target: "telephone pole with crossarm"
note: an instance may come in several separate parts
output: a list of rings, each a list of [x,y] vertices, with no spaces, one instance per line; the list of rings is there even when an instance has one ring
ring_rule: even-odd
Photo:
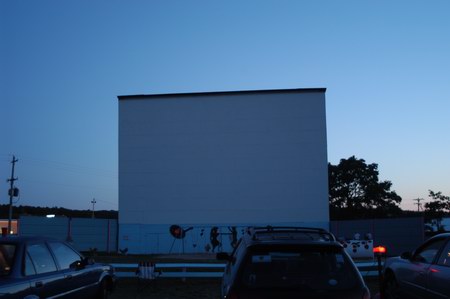
[[[17,160],[14,155],[13,158],[11,162],[12,164],[12,168],[11,175],[10,179],[6,180],[10,183],[9,196],[9,209],[8,228],[8,234],[12,234],[11,233],[12,211],[13,197],[18,196],[18,189],[14,189],[14,181],[18,180],[18,178],[14,178],[15,164],[15,163],[19,161]]]

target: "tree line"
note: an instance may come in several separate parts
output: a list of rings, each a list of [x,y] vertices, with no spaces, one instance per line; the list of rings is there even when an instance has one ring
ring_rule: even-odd
[[[363,160],[352,156],[347,159],[341,159],[338,165],[328,164],[330,220],[347,220],[354,219],[398,217],[423,215],[426,222],[442,230],[442,220],[450,211],[450,197],[439,192],[429,191],[430,202],[425,203],[423,212],[405,211],[400,208],[402,198],[392,189],[392,182],[387,180],[383,181],[379,180],[378,164],[374,163],[368,164]],[[21,215],[44,216],[51,214],[75,218],[89,218],[93,216],[91,210],[74,210],[56,207],[13,206],[13,218],[17,218]],[[95,218],[118,219],[118,211],[112,210],[100,210],[95,212]],[[9,209],[8,205],[0,205],[0,218],[7,219]]]
[[[12,218],[15,219],[25,215],[34,216],[44,216],[52,214],[56,215],[59,217],[63,216],[70,218],[92,218],[92,210],[75,210],[58,207],[43,207],[25,206],[19,205],[21,206],[13,206],[13,213]],[[112,210],[99,210],[95,212],[95,218],[110,219],[118,219],[118,211]],[[0,219],[8,219],[9,215],[9,205],[0,205]]]

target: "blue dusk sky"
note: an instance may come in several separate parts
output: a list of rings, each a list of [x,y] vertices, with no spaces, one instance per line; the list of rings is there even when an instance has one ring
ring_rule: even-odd
[[[334,164],[353,155],[379,165],[380,179],[393,181],[393,189],[403,198],[402,208],[414,209],[413,198],[427,198],[429,189],[450,195],[450,0],[418,1],[413,0],[383,1],[346,0],[282,1],[87,1],[12,1],[0,1],[0,129],[0,203],[8,203],[6,179],[10,176],[12,154],[19,159],[15,169],[21,194],[15,205],[54,206],[77,209],[90,209],[92,197],[97,201],[95,209],[118,209],[118,95],[190,92],[326,87],[328,161]]]

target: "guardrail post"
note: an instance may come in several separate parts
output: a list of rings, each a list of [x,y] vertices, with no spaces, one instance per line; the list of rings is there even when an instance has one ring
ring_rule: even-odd
[[[183,274],[187,272],[187,268],[185,267],[183,267],[182,270]],[[182,280],[184,283],[186,280],[186,275],[183,275]]]

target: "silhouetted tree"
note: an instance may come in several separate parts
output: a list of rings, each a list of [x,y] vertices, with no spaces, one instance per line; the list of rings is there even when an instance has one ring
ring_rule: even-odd
[[[341,159],[339,165],[332,165],[330,162],[328,166],[329,176],[329,189],[330,213],[332,219],[350,219],[370,217],[382,217],[393,216],[401,214],[401,210],[398,205],[402,199],[395,191],[391,191],[392,183],[389,181],[379,181],[378,165],[374,163],[370,164],[366,164],[365,160],[353,156],[347,159]]]
[[[432,200],[431,202],[425,203],[424,207],[425,207],[424,213],[425,215],[425,222],[433,227],[438,231],[443,231],[445,230],[442,224],[442,218],[450,212],[450,197],[444,195],[440,192],[435,192],[429,189],[429,196]]]

